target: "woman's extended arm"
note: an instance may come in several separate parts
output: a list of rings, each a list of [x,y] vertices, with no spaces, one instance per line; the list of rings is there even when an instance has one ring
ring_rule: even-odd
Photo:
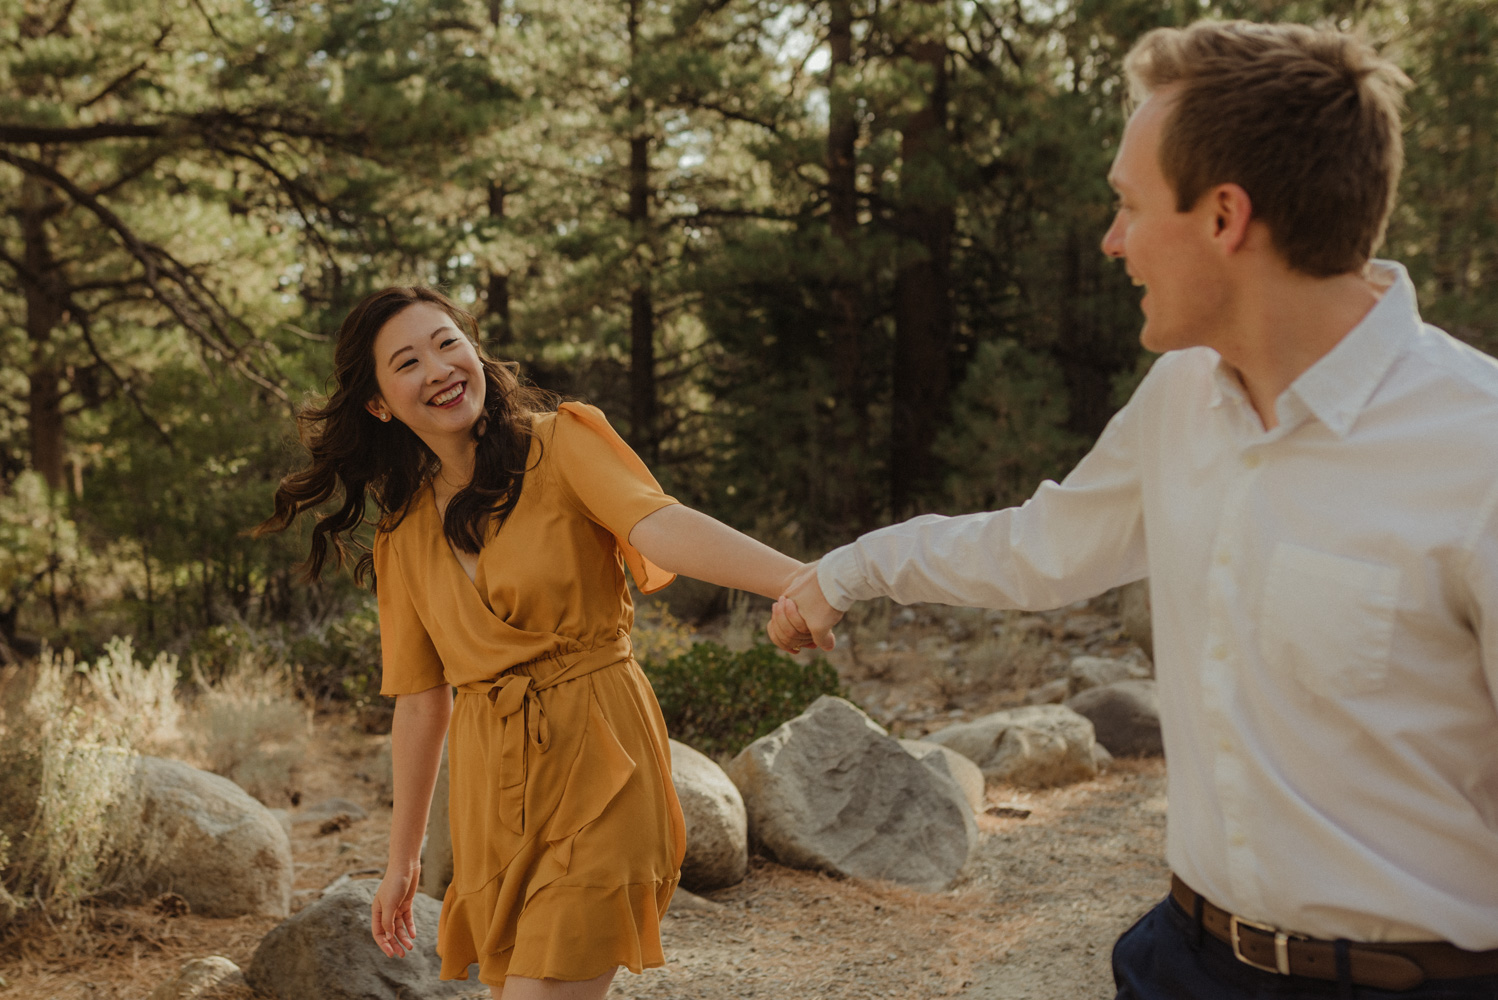
[[[400,957],[414,946],[415,931],[411,903],[419,884],[421,847],[452,708],[452,687],[443,684],[418,693],[398,695],[392,726],[393,809],[387,868],[372,907],[372,933],[376,942],[388,956]]]
[[[628,541],[652,562],[669,571],[722,586],[752,592],[774,599],[782,594],[788,581],[803,566],[800,562],[700,512],[680,504],[670,504],[642,518],[631,531]]]

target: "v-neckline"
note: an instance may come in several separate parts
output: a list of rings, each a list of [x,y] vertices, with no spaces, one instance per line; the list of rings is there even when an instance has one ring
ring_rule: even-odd
[[[436,531],[448,555],[478,596],[483,599],[483,592],[478,583],[477,578],[482,569],[481,558],[482,553],[475,554],[475,570],[471,575],[452,543],[445,533],[445,523],[442,511],[438,509],[435,493],[435,487],[429,483],[428,488],[431,497],[429,509],[436,522]]]

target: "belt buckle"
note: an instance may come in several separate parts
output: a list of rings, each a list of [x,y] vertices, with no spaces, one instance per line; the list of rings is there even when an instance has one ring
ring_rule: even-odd
[[[1289,935],[1271,925],[1245,919],[1233,913],[1229,921],[1230,941],[1234,957],[1241,962],[1263,971],[1285,975],[1290,975],[1288,949]],[[1261,964],[1244,955],[1241,949],[1239,927],[1245,926],[1274,936],[1276,965],[1272,966]]]

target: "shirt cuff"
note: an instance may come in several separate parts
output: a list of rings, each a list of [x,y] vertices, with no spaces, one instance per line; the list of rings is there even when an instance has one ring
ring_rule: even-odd
[[[839,612],[846,612],[856,600],[863,599],[859,592],[868,588],[863,575],[862,560],[856,548],[856,542],[833,550],[822,557],[818,564],[817,573],[818,584],[829,604]]]

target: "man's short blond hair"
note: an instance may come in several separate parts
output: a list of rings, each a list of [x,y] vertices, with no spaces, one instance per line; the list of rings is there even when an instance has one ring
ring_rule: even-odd
[[[1202,21],[1183,29],[1159,28],[1146,34],[1129,53],[1124,64],[1135,102],[1162,88],[1174,88],[1174,104],[1163,130],[1159,154],[1162,171],[1176,192],[1179,211],[1189,211],[1205,191],[1221,183],[1236,183],[1249,194],[1254,217],[1267,225],[1275,246],[1295,270],[1322,277],[1361,270],[1383,238],[1403,162],[1400,116],[1403,89],[1410,83],[1403,73],[1359,39],[1341,32],[1290,24]]]

